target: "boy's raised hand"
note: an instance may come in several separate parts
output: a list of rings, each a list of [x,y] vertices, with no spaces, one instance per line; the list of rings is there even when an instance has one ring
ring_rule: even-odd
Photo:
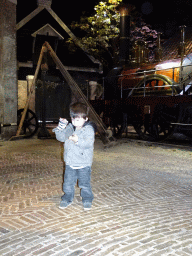
[[[61,118],[60,117],[59,122],[57,128],[58,130],[62,130],[65,129],[68,123],[67,119]]]

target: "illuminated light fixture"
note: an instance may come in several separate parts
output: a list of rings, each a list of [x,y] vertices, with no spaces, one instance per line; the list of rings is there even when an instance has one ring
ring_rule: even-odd
[[[121,16],[126,16],[130,15],[130,12],[135,9],[135,7],[129,4],[122,4],[118,6],[117,9],[120,13]]]
[[[180,62],[181,64],[180,60],[177,60],[173,61],[166,61],[162,63],[155,66],[156,70],[165,70],[163,69],[167,70],[165,69],[179,68],[180,66]]]

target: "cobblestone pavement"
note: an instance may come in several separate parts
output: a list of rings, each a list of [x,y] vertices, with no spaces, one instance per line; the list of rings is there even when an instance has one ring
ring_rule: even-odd
[[[58,208],[62,191],[63,172],[62,151],[62,144],[53,139],[43,140],[34,139],[0,142],[0,255],[7,256],[15,256],[36,255],[45,256],[52,255],[57,256],[65,255],[76,256],[101,255],[154,256],[164,255],[183,256],[192,255],[192,154],[190,150],[171,148],[126,140],[122,143],[111,148],[104,149],[100,140],[96,139],[93,165],[92,170],[92,184],[94,196],[93,207],[89,212],[83,210],[79,189],[76,185],[76,192],[73,204],[66,209],[62,210]]]

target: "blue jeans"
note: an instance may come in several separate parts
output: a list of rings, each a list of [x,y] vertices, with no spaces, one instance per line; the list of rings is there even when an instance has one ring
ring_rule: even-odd
[[[75,191],[75,186],[78,179],[78,185],[81,190],[81,195],[83,203],[84,202],[92,202],[93,200],[93,195],[90,182],[91,182],[91,167],[88,167],[90,166],[80,169],[72,169],[70,166],[66,165],[65,170],[63,188],[63,190],[65,194],[62,196],[62,200],[69,202],[72,202],[74,197]]]

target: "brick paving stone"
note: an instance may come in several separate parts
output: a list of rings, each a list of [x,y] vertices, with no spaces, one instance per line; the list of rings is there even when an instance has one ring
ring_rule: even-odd
[[[35,245],[37,246],[32,246],[28,249],[26,249],[17,254],[17,256],[21,256],[30,255],[32,252],[32,255],[34,251],[36,251],[41,248],[41,245]]]
[[[191,254],[186,253],[181,250],[180,250],[176,252],[175,251],[175,255],[184,256],[190,256]]]
[[[6,255],[6,254],[11,252],[12,253],[13,253],[12,250],[12,248],[6,247],[7,248],[0,249],[0,255]]]
[[[192,255],[192,245],[191,241],[192,233],[192,173],[191,166],[192,162],[191,151],[153,145],[126,140],[121,144],[105,150],[100,140],[96,139],[93,165],[92,170],[92,185],[94,196],[93,206],[90,212],[84,212],[80,195],[80,189],[76,186],[74,202],[69,208],[62,210],[58,208],[62,194],[63,176],[62,147],[54,138],[47,140],[39,140],[34,138],[27,140],[1,142],[0,161],[0,255],[5,256],[51,255],[56,256],[66,255],[101,256],[106,255],[115,256],[119,255],[152,256]]]

